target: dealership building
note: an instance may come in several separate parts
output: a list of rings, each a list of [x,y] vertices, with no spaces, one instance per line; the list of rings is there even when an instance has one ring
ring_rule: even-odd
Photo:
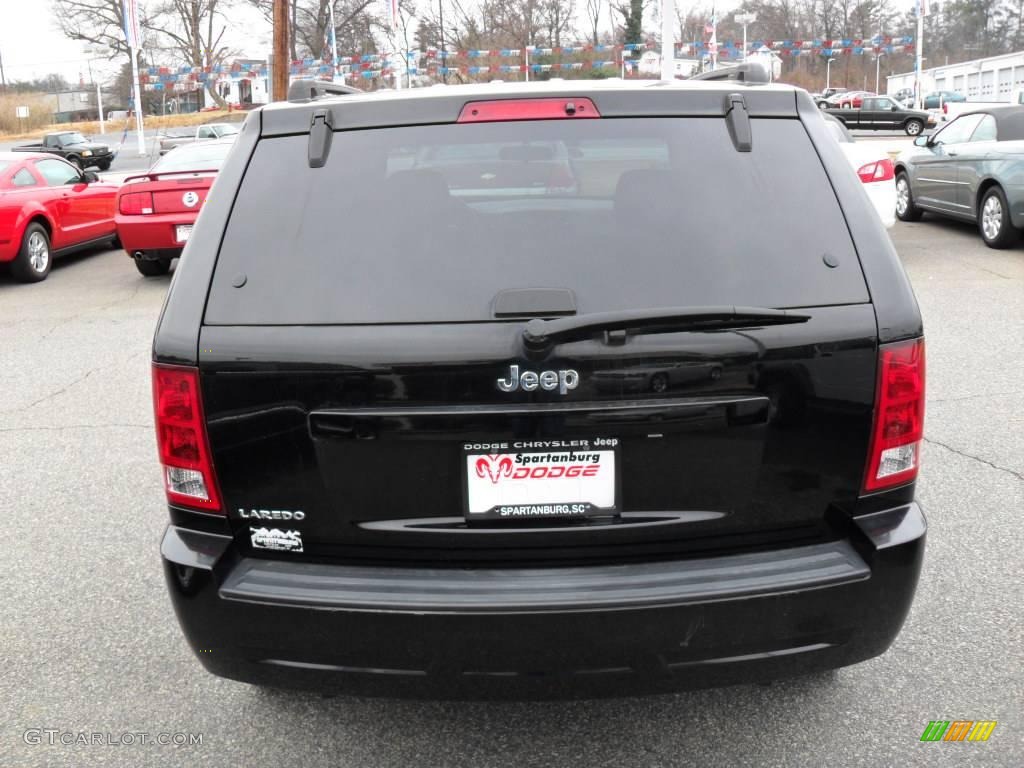
[[[1009,101],[1014,90],[1024,88],[1024,51],[922,69],[922,94],[934,91],[952,91],[962,94],[970,101]],[[887,93],[891,95],[901,90],[914,88],[915,72],[887,76]]]

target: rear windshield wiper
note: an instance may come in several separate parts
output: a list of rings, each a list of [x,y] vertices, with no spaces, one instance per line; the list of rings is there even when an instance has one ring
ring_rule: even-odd
[[[810,316],[787,311],[767,308],[726,306],[703,306],[701,307],[657,308],[585,314],[548,320],[534,318],[527,323],[522,335],[524,349],[531,355],[542,354],[556,344],[588,338],[596,332],[605,332],[606,343],[624,343],[627,334],[690,331],[711,331],[808,322]]]

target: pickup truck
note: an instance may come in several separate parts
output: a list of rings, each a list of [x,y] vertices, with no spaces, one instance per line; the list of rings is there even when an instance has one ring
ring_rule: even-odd
[[[83,170],[88,167],[96,167],[103,171],[108,170],[114,158],[114,154],[107,145],[93,142],[76,131],[45,133],[42,142],[14,147],[12,151],[19,152],[48,153],[58,155]]]
[[[235,123],[208,123],[197,126],[193,132],[163,136],[159,137],[159,154],[163,155],[175,147],[204,140],[215,139],[239,133],[241,124]]]
[[[824,111],[834,116],[843,122],[847,128],[862,130],[904,130],[909,136],[917,136],[927,127],[935,124],[936,120],[930,113],[906,108],[887,96],[864,96],[860,108],[828,109]]]

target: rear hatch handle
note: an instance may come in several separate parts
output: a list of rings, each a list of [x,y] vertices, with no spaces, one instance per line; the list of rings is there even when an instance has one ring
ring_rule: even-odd
[[[785,310],[751,307],[721,306],[702,306],[704,307],[656,308],[585,314],[548,320],[534,318],[527,323],[522,333],[522,343],[527,356],[533,358],[541,357],[557,344],[584,339],[598,332],[604,332],[606,344],[623,344],[628,335],[688,331],[711,331],[802,323],[807,322],[811,316]]]

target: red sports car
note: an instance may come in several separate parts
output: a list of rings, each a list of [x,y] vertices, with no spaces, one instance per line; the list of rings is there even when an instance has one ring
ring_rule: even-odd
[[[82,171],[62,159],[43,153],[0,153],[0,263],[10,262],[13,277],[26,282],[36,282],[47,278],[53,257],[94,245],[106,244],[116,239],[114,210],[117,185],[100,182],[94,173]]]
[[[846,93],[838,102],[838,107],[846,109],[859,109],[862,107],[863,99],[877,95],[866,91],[855,91]]]
[[[133,259],[139,272],[145,276],[159,276],[167,273],[172,260],[180,255],[217,172],[228,155],[235,138],[231,136],[175,148],[157,161],[145,174],[128,177],[118,193],[116,221],[118,235],[125,250]]]

